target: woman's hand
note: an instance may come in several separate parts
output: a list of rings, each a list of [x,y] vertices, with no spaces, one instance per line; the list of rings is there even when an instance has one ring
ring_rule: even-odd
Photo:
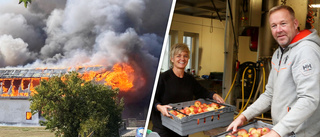
[[[219,103],[225,103],[223,98],[219,95],[216,93],[213,95],[213,99],[217,101]]]
[[[170,108],[171,110],[172,107],[168,105],[162,105],[158,104],[157,107],[158,111],[160,111],[162,115],[169,117],[170,117],[169,113],[168,112],[168,108]]]

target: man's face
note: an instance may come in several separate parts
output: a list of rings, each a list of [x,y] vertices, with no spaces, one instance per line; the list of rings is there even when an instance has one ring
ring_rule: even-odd
[[[289,12],[285,9],[280,9],[280,10],[273,12],[269,17],[269,21],[271,29],[272,34],[274,38],[278,43],[280,46],[284,48],[288,46],[297,33],[298,24],[299,24],[297,20],[292,17]]]

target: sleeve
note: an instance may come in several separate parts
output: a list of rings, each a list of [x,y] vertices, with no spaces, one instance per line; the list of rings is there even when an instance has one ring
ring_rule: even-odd
[[[299,50],[299,55],[297,55],[295,63],[294,62],[292,73],[294,81],[296,85],[297,99],[296,103],[292,106],[290,111],[274,126],[274,130],[281,135],[284,135],[293,131],[300,125],[305,121],[315,112],[319,105],[320,89],[319,83],[320,79],[320,63],[319,65],[320,59],[320,54],[319,50],[317,50],[307,45],[300,45],[304,47]]]
[[[271,106],[272,99],[273,95],[273,76],[275,75],[276,71],[272,69],[271,70],[269,76],[267,85],[266,86],[265,92],[259,96],[259,98],[251,105],[242,113],[247,119],[248,121],[253,118],[269,110],[270,110]],[[273,69],[273,64],[272,66]],[[272,64],[274,63],[270,63]]]
[[[158,111],[156,106],[159,104],[161,104],[161,98],[163,97],[165,86],[164,88],[164,83],[163,76],[161,73],[158,80],[158,86],[157,84],[156,92],[153,105],[154,110]]]
[[[212,98],[215,93],[216,93],[215,91],[209,92],[207,89],[200,85],[200,83],[194,78],[192,78],[192,81],[194,82],[192,82],[194,86],[194,94],[197,99],[200,98],[207,98],[214,99]]]

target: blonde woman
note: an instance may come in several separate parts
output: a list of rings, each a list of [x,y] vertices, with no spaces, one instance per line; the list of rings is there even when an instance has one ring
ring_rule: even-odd
[[[154,101],[153,112],[152,117],[153,127],[153,131],[158,133],[162,137],[168,137],[179,136],[179,135],[167,128],[162,125],[161,120],[161,114],[165,116],[169,116],[167,109],[172,107],[166,104],[175,103],[193,100],[195,98],[211,98],[221,103],[224,103],[224,100],[219,95],[214,92],[210,92],[199,84],[193,76],[185,72],[185,67],[187,66],[190,52],[186,44],[178,43],[171,47],[170,55],[170,59],[174,68],[168,70],[160,75],[157,87],[156,94]]]

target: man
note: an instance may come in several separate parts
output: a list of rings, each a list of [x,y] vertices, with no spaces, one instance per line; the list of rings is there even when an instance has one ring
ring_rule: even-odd
[[[272,60],[272,71],[271,69],[265,92],[252,105],[230,124],[227,130],[233,130],[233,132],[246,121],[251,119],[258,115],[271,109],[271,113],[274,126],[270,132],[262,137],[277,137],[294,134],[298,137],[311,137],[320,136],[320,107],[319,103],[320,93],[320,39],[317,34],[316,30],[306,30],[299,32],[298,29],[299,22],[295,17],[293,9],[288,6],[283,5],[274,7],[269,11],[269,21],[273,37],[278,42],[279,47],[273,55]]]

